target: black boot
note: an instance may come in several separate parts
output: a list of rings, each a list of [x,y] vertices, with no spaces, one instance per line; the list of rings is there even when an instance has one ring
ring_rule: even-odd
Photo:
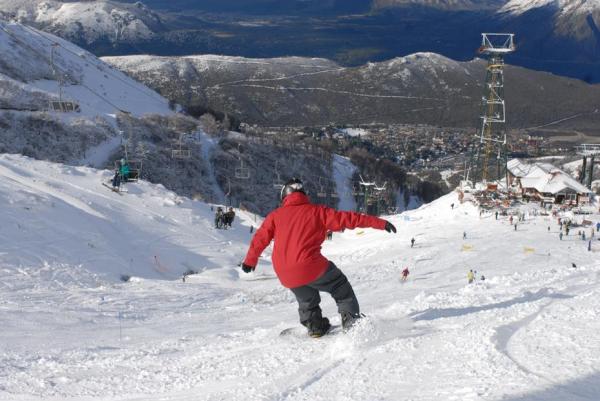
[[[341,315],[342,327],[344,331],[348,331],[356,322],[359,319],[363,317],[363,315],[361,314],[353,314],[349,312],[341,312]]]
[[[310,322],[307,326],[308,330],[308,334],[310,337],[317,338],[322,336],[326,334],[330,330],[331,326],[327,318],[323,318]]]

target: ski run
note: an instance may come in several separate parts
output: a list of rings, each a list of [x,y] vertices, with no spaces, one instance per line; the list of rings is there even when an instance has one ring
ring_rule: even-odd
[[[522,220],[515,230],[506,216],[481,213],[469,203],[460,204],[452,193],[418,209],[387,217],[398,229],[397,235],[370,229],[346,230],[324,243],[323,253],[342,269],[353,285],[366,317],[349,332],[316,339],[278,336],[284,328],[298,326],[296,299],[275,279],[267,250],[254,273],[244,275],[238,265],[261,218],[237,209],[232,229],[215,230],[211,205],[189,200],[148,182],[130,183],[122,197],[101,185],[111,177],[111,172],[38,161],[15,155],[1,155],[0,160],[0,368],[0,400],[336,400],[580,401],[600,399],[600,266],[598,232],[590,238],[600,215],[570,216],[575,222],[592,221],[592,226],[577,228],[560,241],[557,217],[541,215],[535,205],[521,207]],[[332,299],[323,293],[323,311],[335,325],[341,323]],[[475,282],[467,284],[468,270],[477,270]],[[400,281],[403,268],[411,270],[406,282]],[[581,240],[576,231],[584,230],[588,240]],[[183,272],[198,271],[182,281]]]

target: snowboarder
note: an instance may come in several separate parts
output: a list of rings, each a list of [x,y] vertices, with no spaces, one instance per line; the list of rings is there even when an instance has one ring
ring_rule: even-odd
[[[402,281],[406,282],[409,274],[409,270],[407,266],[402,272]]]
[[[340,231],[344,229],[365,228],[370,227],[396,234],[396,229],[392,223],[374,216],[352,212],[340,211],[321,205],[312,204],[306,194],[302,181],[295,178],[290,180],[282,187],[280,195],[281,206],[268,215],[254,236],[241,268],[246,274],[254,271],[263,250],[274,240],[272,258],[274,269],[282,285],[293,292],[298,302],[300,322],[308,329],[308,334],[312,337],[319,337],[326,334],[331,326],[327,318],[322,316],[319,291],[328,292],[336,302],[344,330],[348,330],[361,315],[358,302],[352,287],[344,274],[330,261],[321,254],[320,249],[328,231]]]
[[[600,231],[600,222],[597,222],[596,226],[596,230],[597,232]]]
[[[414,236],[412,239],[411,237],[411,248],[415,247],[414,246],[415,240]]]
[[[473,271],[474,270],[470,270],[467,275],[468,281],[469,284],[473,283],[474,279],[475,279],[475,275]]]

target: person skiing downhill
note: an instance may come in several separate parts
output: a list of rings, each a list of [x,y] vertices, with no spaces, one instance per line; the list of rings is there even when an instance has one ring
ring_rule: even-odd
[[[407,281],[409,273],[409,270],[407,266],[402,272],[402,281]]]
[[[280,193],[281,206],[267,215],[260,228],[256,231],[242,265],[242,269],[246,274],[254,271],[263,250],[274,240],[272,259],[275,272],[282,285],[292,291],[296,298],[299,306],[298,311],[301,324],[306,327],[311,337],[319,337],[326,334],[331,327],[328,318],[322,316],[319,291],[327,292],[334,298],[341,316],[343,330],[348,330],[361,315],[357,298],[349,281],[339,268],[321,254],[321,245],[325,240],[327,231],[340,231],[344,229],[365,228],[369,227],[396,233],[396,228],[389,222],[374,216],[346,211],[338,211],[323,205],[312,204],[300,179],[293,178],[284,185]]]

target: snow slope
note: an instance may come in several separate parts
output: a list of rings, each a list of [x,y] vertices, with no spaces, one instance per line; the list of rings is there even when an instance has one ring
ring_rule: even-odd
[[[0,400],[396,400],[596,400],[600,390],[600,243],[594,239],[591,253],[573,233],[560,242],[556,220],[535,214],[534,205],[523,210],[526,217],[515,232],[505,217],[481,216],[471,204],[459,205],[453,193],[419,209],[390,217],[398,229],[396,236],[372,229],[347,231],[324,244],[324,251],[348,276],[368,317],[353,332],[320,339],[278,337],[280,330],[298,324],[293,294],[279,285],[265,256],[254,274],[244,275],[235,265],[243,255],[250,237],[248,226],[261,221],[240,211],[231,231],[212,230],[210,207],[178,197],[160,187],[141,182],[130,186],[128,195],[114,194],[98,183],[110,173],[34,161],[18,156],[0,156],[0,273]],[[324,314],[339,323],[334,303],[327,295],[323,297]],[[487,281],[466,284],[468,268],[486,275]],[[201,271],[183,283],[177,277],[188,267]],[[400,272],[406,265],[412,270],[408,282],[400,283]],[[123,272],[139,277],[125,284],[117,281]],[[586,217],[597,222],[600,215]]]
[[[120,111],[125,111],[137,116],[149,113],[171,114],[167,100],[150,89],[103,62],[90,53],[58,37],[18,23],[11,23],[0,20],[0,50],[3,55],[3,61],[0,67],[0,84],[20,88],[20,98],[26,98],[19,103],[15,100],[7,101],[7,108],[16,103],[15,109],[23,108],[20,103],[30,103],[29,110],[48,110],[48,100],[59,100],[59,80],[64,81],[63,100],[73,101],[80,105],[81,113],[69,113],[73,116],[102,116],[113,115]],[[1,98],[14,98],[16,90],[10,89]],[[46,94],[45,100],[41,95]]]

